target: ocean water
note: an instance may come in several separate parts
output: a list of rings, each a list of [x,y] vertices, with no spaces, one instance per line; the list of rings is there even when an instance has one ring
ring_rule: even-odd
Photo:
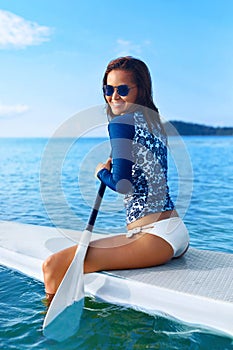
[[[222,350],[233,349],[232,339],[218,334],[210,333],[205,330],[166,319],[157,315],[151,315],[104,302],[94,298],[86,298],[84,311],[82,317],[80,330],[64,344],[47,340],[42,333],[43,314],[44,308],[41,301],[44,295],[43,284],[20,273],[1,266],[0,281],[0,349],[7,349],[132,349],[211,349]],[[38,225],[55,226],[82,230],[85,226],[99,183],[93,177],[95,166],[99,161],[104,161],[109,153],[109,145],[102,139],[83,139],[75,142],[71,139],[57,139],[50,141],[46,139],[7,139],[0,139],[0,194],[1,206],[0,219]],[[171,139],[171,145],[175,150],[170,158],[169,184],[172,195],[176,202],[190,233],[192,247],[203,249],[233,253],[233,215],[232,209],[233,187],[233,137],[184,137],[178,142]],[[107,190],[94,231],[108,233],[108,227],[112,227],[111,232],[121,232],[124,228],[124,214],[121,197]]]

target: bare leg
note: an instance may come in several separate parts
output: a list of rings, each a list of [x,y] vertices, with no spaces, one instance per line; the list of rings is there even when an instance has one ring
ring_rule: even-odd
[[[173,256],[173,249],[166,241],[161,238],[151,234],[138,234],[128,239],[125,235],[120,235],[109,237],[91,242],[90,246],[88,248],[84,264],[84,272],[87,273],[103,270],[126,269],[140,268],[154,266],[163,264],[170,260]],[[43,263],[43,268],[45,287],[47,293],[54,294],[59,286],[74,256],[77,246],[73,246],[52,255]]]
[[[44,279],[46,294],[51,294],[49,295],[55,294],[68,268],[72,261],[77,248],[77,245],[76,245],[58,252],[48,257],[44,262],[42,267],[44,276]]]

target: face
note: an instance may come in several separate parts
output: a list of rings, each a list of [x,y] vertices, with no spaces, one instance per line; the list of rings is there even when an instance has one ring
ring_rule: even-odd
[[[113,114],[117,115],[121,115],[126,113],[130,111],[133,107],[132,104],[134,104],[136,100],[138,92],[138,89],[133,79],[133,75],[132,72],[129,72],[125,70],[115,69],[111,71],[110,71],[107,77],[107,85],[110,85],[116,87],[120,85],[126,85],[130,88],[129,92],[127,96],[120,96],[118,93],[116,88],[114,88],[113,96],[109,96],[105,95],[105,97],[111,109]]]

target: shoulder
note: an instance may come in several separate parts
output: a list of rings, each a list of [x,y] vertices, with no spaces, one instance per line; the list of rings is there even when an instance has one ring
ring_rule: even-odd
[[[114,117],[110,122],[108,127],[109,129],[110,137],[113,138],[131,138],[131,140],[134,136],[135,130],[135,123],[134,116],[133,112],[128,114],[122,115]]]

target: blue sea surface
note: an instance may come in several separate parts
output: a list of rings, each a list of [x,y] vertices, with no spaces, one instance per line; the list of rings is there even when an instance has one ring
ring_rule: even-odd
[[[217,349],[222,350],[233,349],[232,338],[211,333],[199,328],[182,324],[156,315],[150,315],[123,307],[106,303],[94,298],[86,298],[84,311],[82,317],[80,330],[64,344],[48,340],[42,334],[43,313],[44,309],[41,301],[44,296],[43,284],[16,271],[1,266],[0,283],[0,349],[9,349],[140,349]],[[93,138],[76,140],[68,139],[33,139],[1,138],[0,143],[0,195],[1,205],[0,220],[12,221],[37,225],[61,227],[82,230],[87,222],[99,183],[94,177],[96,163],[105,161],[109,154],[109,146],[104,139]],[[177,147],[176,154],[169,159],[169,186],[172,197],[179,202],[179,207],[190,234],[192,247],[229,253],[233,253],[233,211],[232,207],[233,195],[233,137],[193,137],[182,137],[182,142]],[[108,190],[105,195],[95,227],[96,232],[121,232],[125,230],[124,213],[121,197]]]

